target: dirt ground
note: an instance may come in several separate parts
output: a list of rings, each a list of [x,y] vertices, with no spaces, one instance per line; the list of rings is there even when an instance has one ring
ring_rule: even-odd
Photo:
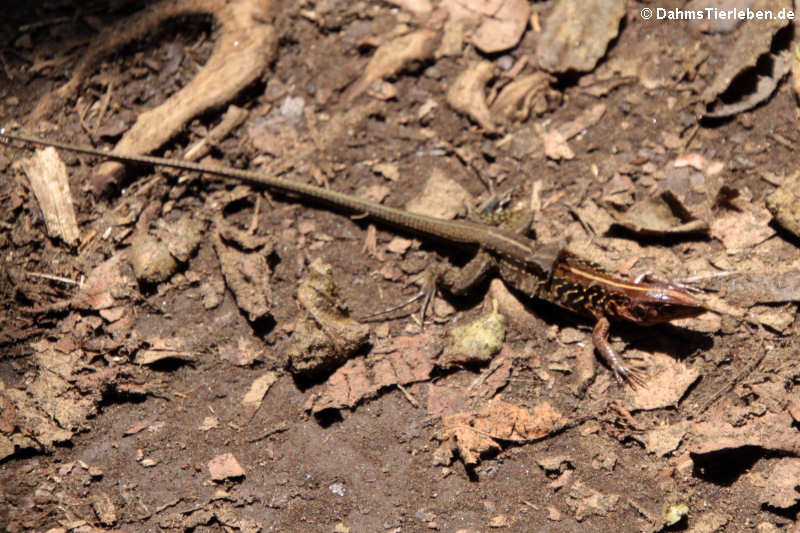
[[[59,151],[66,165],[76,233],[58,229],[32,181],[31,151],[0,147],[0,529],[7,531],[212,531],[351,532],[800,531],[800,367],[796,302],[800,297],[800,190],[796,160],[795,28],[789,24],[731,26],[643,18],[643,7],[685,8],[684,2],[587,4],[565,15],[556,1],[486,3],[177,1],[157,6],[122,0],[91,3],[45,0],[12,7],[0,23],[0,126],[64,142],[182,157],[196,149],[202,162],[270,172],[400,207],[413,205],[445,218],[490,206],[532,210],[536,242],[568,241],[571,250],[624,277],[646,271],[694,282],[710,311],[698,317],[650,327],[614,323],[611,345],[648,375],[644,388],[618,384],[592,348],[592,321],[487,280],[462,297],[439,295],[422,329],[411,315],[416,306],[362,320],[414,296],[434,260],[465,264],[470,253],[310,202],[228,180],[130,164],[123,175],[97,158]],[[221,55],[219,67],[209,74],[201,68]],[[229,9],[254,9],[239,20]]]

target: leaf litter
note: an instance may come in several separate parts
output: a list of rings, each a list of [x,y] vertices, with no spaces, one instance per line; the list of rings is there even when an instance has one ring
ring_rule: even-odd
[[[759,194],[734,185],[717,197],[714,183],[703,185],[704,204],[667,178],[667,187],[648,199],[637,198],[640,185],[658,183],[663,177],[657,167],[651,176],[650,171],[615,174],[604,203],[625,211],[627,229],[645,235],[683,239],[690,233],[710,238],[734,259],[733,266],[748,264],[748,270],[702,281],[706,289],[723,291],[739,305],[759,313],[753,302],[772,304],[797,302],[796,270],[776,271],[759,257],[746,263],[736,254],[764,254],[776,231],[768,225],[771,214],[786,229],[793,231],[792,193],[783,191],[762,207]],[[456,452],[468,465],[475,465],[482,456],[553,434],[571,421],[545,402],[526,410],[494,395],[508,383],[519,356],[501,345],[500,355],[479,359],[488,365],[468,388],[427,384],[429,414],[441,417],[442,446],[436,455],[446,464]],[[782,509],[796,504],[797,432],[784,417],[753,411],[734,424],[722,422],[723,414],[711,410],[706,422],[685,421],[649,430],[641,440],[647,450],[662,457],[688,450],[697,459],[720,451],[754,447],[791,455],[770,463],[771,468],[743,479],[757,489],[762,502]],[[0,393],[0,451],[7,454],[23,448],[50,450],[55,443],[69,439],[93,412],[97,393],[83,398],[71,391],[77,383],[89,383],[77,373],[89,365],[82,351],[40,346],[39,364],[53,376],[37,376],[25,392],[4,386]],[[327,380],[315,389],[309,411],[352,408],[385,388],[429,381],[434,370],[475,362],[475,358],[447,359],[444,343],[427,333],[374,343],[368,355],[352,358],[356,348],[329,364]],[[735,51],[703,95],[708,117],[736,114],[770,98],[785,70],[779,54],[770,53],[771,43],[781,24],[765,28],[743,24],[736,40]],[[569,3],[558,1],[537,47],[537,60],[555,72],[570,70],[591,71],[617,36],[622,15],[608,9],[603,18],[588,16],[567,21],[557,13]],[[551,78],[536,75],[507,84],[509,92],[492,102],[490,84],[499,74],[491,62],[468,81],[460,103],[450,105],[477,121],[486,133],[501,132],[509,116],[526,119]],[[120,253],[93,271],[80,291],[66,305],[39,307],[37,311],[68,310],[99,311],[95,328],[105,320],[127,334],[130,330],[131,303],[142,299]],[[360,93],[398,95],[398,91],[374,91],[374,83],[398,76],[406,68],[441,57],[438,29],[424,29],[387,37],[379,44],[361,77],[347,89],[350,101]],[[499,2],[469,7],[481,16],[461,29],[478,30],[463,40],[489,50],[503,50],[518,43],[529,21],[526,3]],[[699,372],[667,355],[655,354],[651,363],[662,370],[653,377],[652,388],[634,396],[628,409],[683,408],[682,400],[696,383]],[[599,70],[633,73],[647,87],[688,86],[702,70],[709,53],[687,48],[685,57],[672,57],[656,67],[628,64],[600,65]],[[568,161],[576,157],[576,149],[565,142],[592,126],[601,126],[606,109],[598,104],[574,121],[537,131],[551,161]],[[332,354],[341,348],[335,325],[342,307],[330,285],[313,297],[297,296],[310,327],[326,333],[321,341]],[[272,300],[262,282],[273,274],[262,264],[238,269],[244,279],[237,304],[253,322],[272,314]],[[233,512],[232,506],[209,504],[175,514],[161,523],[191,527],[216,521],[234,529],[257,530],[257,524]],[[615,492],[602,493],[579,481],[571,486],[566,504],[577,521],[612,511],[619,501]],[[769,50],[775,69],[756,84],[755,96],[729,105],[725,101],[738,76],[762,62]],[[252,419],[277,377],[269,371],[251,382],[242,407],[245,421]],[[154,346],[164,353],[191,353],[166,338],[152,337],[145,341],[133,337],[125,341],[140,362],[148,359]],[[102,525],[114,524],[117,514],[113,504],[100,494],[93,499],[93,510]],[[246,235],[220,232],[220,237],[248,251],[266,245]],[[583,204],[572,211],[589,222],[588,227],[606,229],[610,224]],[[796,310],[790,305],[782,317],[763,318],[781,332],[789,327]],[[230,361],[250,367],[258,361],[251,346]],[[697,524],[724,524],[728,517],[706,513]],[[336,142],[338,122],[322,133],[323,144]],[[598,78],[606,95],[625,82]],[[587,35],[584,47],[570,48],[568,35]],[[430,14],[433,7],[421,1],[410,8],[417,14]],[[372,112],[366,107],[351,110],[351,123]],[[361,329],[348,346],[362,346],[367,334]],[[682,147],[691,139],[674,136],[671,147]],[[169,253],[191,259],[193,247]],[[231,454],[233,461],[225,471],[243,471]],[[767,394],[766,388],[752,388],[757,399]],[[112,370],[100,382],[107,384],[118,375]],[[258,300],[253,306],[243,301],[255,292]],[[725,264],[725,259],[711,257],[709,265]],[[303,331],[299,316],[291,332]],[[72,341],[63,338],[56,346],[68,346]],[[697,176],[685,174],[692,187]],[[660,214],[655,219],[645,217],[654,210]],[[511,524],[504,516],[496,525]],[[723,200],[709,207],[709,198]],[[498,39],[485,44],[485,36]],[[486,147],[490,159],[496,153]]]

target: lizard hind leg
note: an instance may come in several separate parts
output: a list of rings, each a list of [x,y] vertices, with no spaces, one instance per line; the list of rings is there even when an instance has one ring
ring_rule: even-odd
[[[425,317],[438,289],[443,289],[455,296],[463,295],[480,282],[495,268],[496,264],[491,255],[483,250],[479,250],[473,258],[464,266],[460,268],[444,263],[436,263],[430,267],[426,273],[425,282],[421,292],[425,296],[420,308],[418,320],[420,325],[424,324]]]
[[[424,275],[424,280],[420,291],[409,299],[389,308],[361,317],[361,321],[390,313],[403,308],[417,301],[422,300],[416,320],[421,328],[438,289],[443,289],[450,294],[457,296],[467,293],[471,288],[484,279],[489,272],[493,269],[495,264],[493,258],[486,251],[481,250],[464,266],[460,268],[441,262],[436,262],[427,269]]]

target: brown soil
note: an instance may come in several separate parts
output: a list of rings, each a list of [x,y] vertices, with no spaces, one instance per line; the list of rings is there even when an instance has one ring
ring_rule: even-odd
[[[626,388],[616,384],[601,363],[588,391],[581,393],[575,368],[591,349],[588,323],[550,306],[526,301],[534,323],[512,320],[503,348],[512,361],[511,375],[502,389],[502,400],[528,408],[547,401],[569,420],[564,429],[532,443],[503,442],[476,465],[434,465],[440,420],[425,409],[431,385],[467,387],[487,366],[441,370],[426,382],[384,389],[350,408],[309,415],[305,406],[324,386],[329,373],[302,380],[288,372],[287,352],[298,312],[297,286],[316,257],[331,265],[341,298],[355,317],[377,312],[416,293],[408,284],[437,254],[461,263],[465,258],[427,240],[402,256],[385,251],[395,232],[378,224],[376,256],[363,251],[367,222],[280,196],[250,191],[226,209],[226,219],[246,229],[256,217],[258,235],[272,235],[271,316],[251,322],[228,290],[214,308],[204,305],[208,279],[223,279],[210,238],[165,283],[135,285],[127,311],[133,326],[120,338],[96,310],[73,307],[31,315],[21,310],[66,301],[77,293],[74,286],[27,275],[33,271],[76,280],[130,245],[130,235],[96,236],[90,246],[74,250],[48,236],[37,201],[12,163],[24,154],[3,147],[0,151],[0,246],[4,268],[0,282],[0,378],[7,388],[26,391],[40,370],[34,357],[36,342],[67,342],[82,353],[71,393],[91,404],[90,415],[66,443],[18,451],[0,463],[0,528],[9,531],[163,531],[446,531],[653,531],[661,528],[663,507],[685,502],[690,516],[678,526],[710,531],[795,531],[799,505],[779,509],[766,504],[747,476],[768,474],[776,453],[763,446],[735,447],[725,455],[692,455],[686,441],[662,456],[648,451],[640,436],[661,425],[722,419],[720,413],[735,412],[726,422],[743,424],[752,413],[782,412],[796,396],[798,320],[777,331],[724,318],[718,330],[705,333],[672,326],[614,328],[612,338],[622,351],[661,352],[698,370],[700,377],[672,407],[632,412],[625,407]],[[481,201],[491,196],[480,180],[496,181],[498,195],[512,206],[528,205],[532,183],[541,179],[543,207],[536,224],[552,236],[582,232],[591,243],[581,252],[615,269],[631,264],[622,250],[670,262],[635,266],[691,274],[693,265],[728,253],[718,239],[692,236],[632,238],[631,234],[590,235],[580,219],[585,200],[603,206],[609,178],[650,164],[660,168],[687,151],[724,163],[724,182],[759,206],[775,187],[761,176],[791,174],[797,162],[794,146],[773,139],[795,139],[797,106],[789,84],[783,84],[765,105],[732,119],[701,124],[685,150],[665,147],[665,133],[683,135],[696,124],[697,89],[712,72],[650,91],[633,79],[597,98],[570,77],[553,82],[544,113],[490,134],[446,104],[447,85],[478,56],[475,52],[409,65],[389,80],[397,95],[383,100],[370,90],[346,103],[344,95],[375,52],[375,44],[402,21],[418,24],[387,3],[329,3],[322,5],[288,2],[276,7],[277,54],[267,73],[231,101],[250,112],[244,124],[212,148],[211,155],[223,164],[240,167],[295,159],[289,179],[328,181],[333,189],[363,195],[376,185],[389,185],[387,204],[401,206],[420,195],[433,168],[440,168]],[[159,104],[189,81],[214,50],[215,22],[200,16],[175,19],[97,63],[88,73],[77,96],[45,117],[50,137],[77,144],[113,141],[144,111]],[[42,98],[64,84],[100,28],[138,14],[136,2],[79,12],[67,1],[17,8],[2,22],[0,122],[36,132],[43,125],[28,118]],[[193,213],[206,222],[235,186],[222,180],[181,182],[169,174],[140,192],[155,172],[138,167],[98,196],[91,174],[97,160],[65,154],[81,236],[95,221],[127,200],[138,204],[142,213],[124,229],[130,233]],[[711,50],[709,70],[724,59],[734,36],[695,35],[676,25],[640,26],[635,6],[608,57],[636,60],[638,38],[656,39],[662,51],[698,46]],[[535,124],[571,122],[599,102],[607,106],[603,117],[569,142],[576,156],[556,163],[502,138]],[[486,283],[464,299],[450,298],[424,332],[437,338],[491,309]],[[145,366],[133,363],[143,338],[179,339],[187,356]],[[224,109],[212,109],[196,119],[161,152],[180,154],[219,122]],[[256,412],[242,417],[241,399],[255,379],[273,370],[279,376]],[[414,322],[406,317],[370,322],[373,339],[419,334]],[[212,481],[208,461],[227,452],[234,456],[245,475]],[[330,143],[327,120],[368,102],[370,109]],[[219,355],[241,339],[256,340],[256,361],[238,366]],[[764,262],[764,268],[796,259],[795,238],[781,232],[786,248]],[[276,115],[288,97],[302,98],[305,111],[297,120]],[[635,180],[630,195],[639,200],[652,192],[653,179]],[[509,56],[514,62],[532,50],[531,30]],[[379,161],[399,169],[398,180],[390,182],[372,167]],[[274,151],[264,157],[247,140],[249,132],[265,132],[259,144]],[[106,112],[97,125],[87,106],[100,106],[111,90]],[[438,104],[423,121],[416,114],[429,99]],[[199,429],[208,416],[217,419],[216,427]]]

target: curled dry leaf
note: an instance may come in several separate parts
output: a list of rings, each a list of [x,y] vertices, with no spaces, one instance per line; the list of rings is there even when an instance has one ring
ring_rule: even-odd
[[[796,309],[794,305],[788,305],[776,308],[772,306],[762,305],[757,305],[750,308],[748,316],[748,320],[764,325],[780,333],[788,333],[788,329],[794,322],[796,313]]]
[[[746,71],[743,75],[750,75],[755,77],[752,90],[748,93],[741,95],[732,90],[733,95],[728,95],[728,90],[718,95],[718,99],[708,103],[702,115],[709,118],[719,118],[728,117],[753,108],[769,99],[781,81],[791,68],[789,52],[785,52],[778,54],[770,54],[767,60],[760,62],[750,71]],[[730,103],[725,102],[727,98],[737,97],[738,99]]]
[[[509,121],[526,121],[530,115],[537,102],[543,99],[545,92],[549,87],[552,77],[542,72],[537,72],[514,80],[503,88],[491,107],[492,116],[497,116]],[[546,99],[543,104],[546,105]]]
[[[740,34],[724,61],[721,68],[702,96],[705,107],[699,110],[701,115],[714,118],[727,117],[754,107],[769,98],[779,82],[791,69],[791,61],[788,49],[790,44],[787,38],[783,44],[785,50],[774,52],[776,34],[790,23],[789,19],[776,17],[771,20],[751,21],[741,27]],[[783,9],[792,10],[792,0],[756,0],[752,10],[757,11],[769,11],[776,13]]]
[[[487,61],[480,61],[471,65],[454,80],[447,93],[447,101],[455,110],[467,115],[478,123],[486,132],[495,132],[495,127],[484,93],[485,85],[495,74],[495,65]]]
[[[560,73],[569,71],[586,72],[591,71],[600,59],[604,56],[609,43],[618,36],[620,24],[625,14],[626,0],[593,0],[578,2],[571,0],[558,0],[552,12],[545,23],[544,29],[537,45],[536,56],[540,67],[547,71]]]
[[[369,327],[356,321],[350,317],[338,294],[338,288],[332,274],[332,267],[317,259],[310,264],[308,272],[298,287],[298,300],[301,310],[288,351],[291,372],[301,374],[312,374],[327,371],[340,365],[367,343],[369,335]]]
[[[425,29],[421,29],[382,44],[378,48],[366,67],[363,75],[346,91],[344,100],[350,102],[364,92],[377,80],[396,74],[409,63],[413,61],[423,61],[432,58],[439,37],[436,31]]]
[[[194,354],[187,350],[183,339],[176,338],[150,337],[147,342],[150,348],[138,350],[135,357],[135,363],[141,365],[148,365],[156,363],[160,361],[172,359],[190,361],[196,358]]]
[[[721,209],[711,224],[710,234],[721,241],[727,249],[745,249],[753,247],[765,241],[776,233],[769,225],[771,217],[767,209],[760,205],[752,203],[741,197],[737,197],[730,201],[717,200],[719,205],[729,204],[727,209]],[[720,198],[725,194],[724,189],[720,194]],[[737,196],[739,191],[734,191]]]
[[[685,157],[675,161],[666,171],[667,179],[659,186],[657,194],[643,199],[634,204],[622,213],[613,213],[617,225],[644,236],[655,236],[676,235],[692,233],[708,234],[711,215],[711,203],[709,198],[713,197],[718,186],[717,181],[698,170],[693,170],[694,165],[706,168],[706,161],[696,157]]]
[[[248,319],[252,322],[269,316],[272,305],[272,294],[270,285],[271,271],[266,257],[271,253],[271,248],[246,253],[224,243],[221,236],[221,230],[212,233],[212,241],[219,260],[224,278],[228,287],[234,295],[238,306],[244,311],[248,313]]]
[[[620,213],[612,210],[611,213],[615,220],[615,225],[644,236],[657,236],[691,234],[695,233],[708,234],[709,226],[705,220],[698,218],[670,191],[665,191],[656,196],[644,199],[636,203],[624,212]]]
[[[777,189],[766,198],[766,204],[767,208],[774,218],[779,224],[797,237],[800,237],[800,172],[797,172],[785,178]]]

